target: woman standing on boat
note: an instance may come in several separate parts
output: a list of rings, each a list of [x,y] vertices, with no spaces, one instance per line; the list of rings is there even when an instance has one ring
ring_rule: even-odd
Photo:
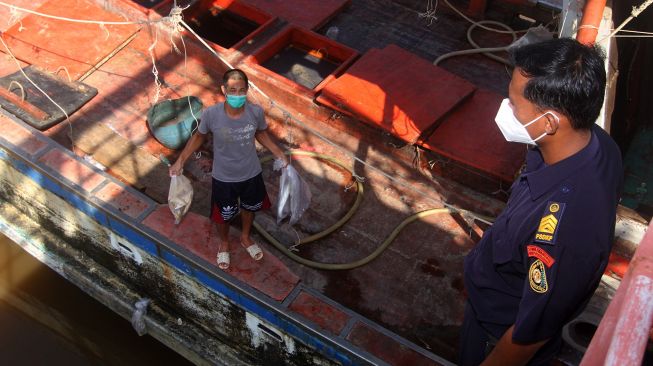
[[[169,172],[171,176],[180,174],[186,161],[205,141],[210,131],[213,137],[212,193],[211,218],[216,224],[219,237],[217,260],[218,266],[223,270],[228,268],[230,263],[229,248],[229,223],[240,211],[242,223],[241,244],[253,259],[260,260],[263,256],[262,248],[250,238],[251,229],[256,211],[271,207],[262,177],[262,168],[256,152],[255,139],[287,165],[288,160],[281,149],[273,142],[268,132],[263,110],[260,106],[247,102],[248,79],[245,73],[237,68],[224,72],[221,89],[226,99],[224,103],[219,103],[203,111],[197,133],[193,135],[181,153],[177,161],[170,167]]]

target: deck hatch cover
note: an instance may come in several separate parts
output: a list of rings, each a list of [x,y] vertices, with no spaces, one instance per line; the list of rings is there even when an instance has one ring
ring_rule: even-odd
[[[45,130],[65,119],[64,113],[28,81],[21,72],[17,72],[0,78],[0,104],[2,108],[39,130]],[[29,66],[23,69],[27,76],[32,80],[66,111],[69,116],[80,108],[97,94],[97,89],[80,82],[68,82],[60,79],[33,66]],[[25,91],[25,97],[23,102],[21,89],[12,81],[19,83]]]
[[[277,16],[301,27],[312,30],[320,28],[339,13],[350,4],[351,0],[297,0],[293,1],[281,0],[244,0],[244,2],[262,10],[274,16]]]
[[[473,84],[449,72],[414,54],[395,45],[389,45],[382,49],[370,49],[340,76],[334,81],[326,84],[316,101],[321,104],[353,116],[373,126],[381,128],[408,143],[415,143],[427,135],[451,112],[473,94],[476,88]]]

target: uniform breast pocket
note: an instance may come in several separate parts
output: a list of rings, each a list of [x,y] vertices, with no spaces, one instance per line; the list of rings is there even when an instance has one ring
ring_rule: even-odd
[[[514,254],[514,247],[511,243],[508,227],[508,222],[505,220],[497,220],[492,228],[493,236],[493,249],[492,247],[493,263],[496,265],[501,265],[511,261]]]

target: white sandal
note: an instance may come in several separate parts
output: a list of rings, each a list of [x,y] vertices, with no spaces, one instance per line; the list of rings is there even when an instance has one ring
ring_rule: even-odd
[[[245,248],[248,253],[250,257],[257,261],[261,260],[263,257],[263,253],[261,249],[258,244],[254,243],[253,244]],[[244,244],[241,241],[241,246],[242,244],[244,248]]]
[[[229,268],[230,262],[230,257],[229,252],[218,252],[217,257],[217,263],[219,268],[223,270],[225,270]]]

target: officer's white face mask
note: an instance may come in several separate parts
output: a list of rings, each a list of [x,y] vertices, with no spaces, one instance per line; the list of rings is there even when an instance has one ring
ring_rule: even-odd
[[[514,112],[510,105],[510,100],[507,98],[503,100],[495,118],[495,121],[502,133],[504,137],[507,141],[536,145],[536,142],[542,138],[547,134],[546,132],[534,139],[532,139],[526,128],[547,114],[551,114],[557,121],[559,121],[558,117],[554,114],[550,112],[546,112],[540,116],[525,124],[523,124],[515,117]]]

